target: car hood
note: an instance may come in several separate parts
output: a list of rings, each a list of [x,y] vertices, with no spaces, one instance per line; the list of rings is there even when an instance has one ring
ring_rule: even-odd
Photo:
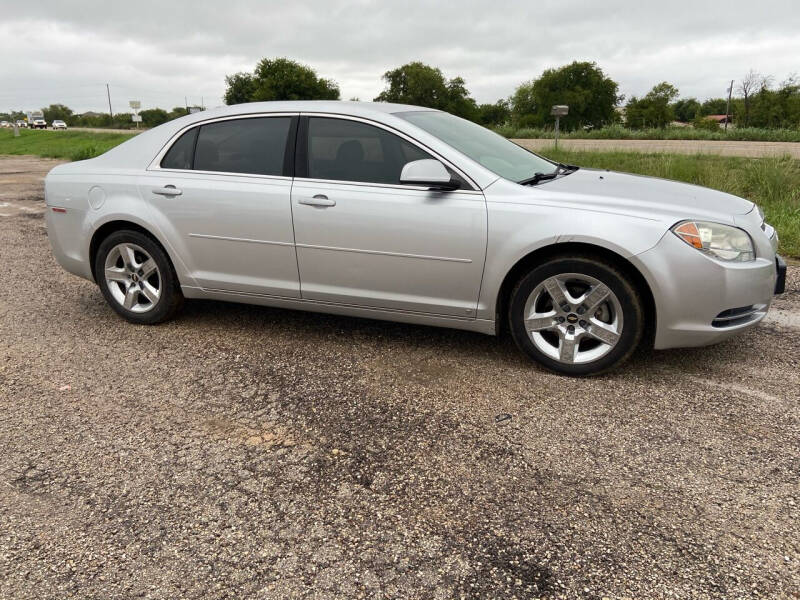
[[[726,193],[704,187],[657,178],[596,169],[581,168],[577,171],[531,188],[549,195],[556,195],[559,202],[578,203],[583,207],[590,205],[600,209],[609,209],[622,212],[642,213],[652,217],[662,216],[670,218],[714,218],[720,220],[731,221],[733,215],[745,214],[751,211],[754,205],[751,201]]]

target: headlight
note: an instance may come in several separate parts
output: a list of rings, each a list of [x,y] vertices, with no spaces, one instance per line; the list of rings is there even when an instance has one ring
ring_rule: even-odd
[[[677,224],[672,229],[673,233],[689,245],[718,259],[726,261],[742,262],[751,261],[756,258],[752,241],[747,233],[742,229],[722,224],[698,221],[686,221]]]

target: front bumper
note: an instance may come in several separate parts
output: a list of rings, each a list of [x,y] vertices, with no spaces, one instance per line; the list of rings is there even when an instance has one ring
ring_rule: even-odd
[[[764,318],[781,281],[775,254],[761,252],[755,261],[744,263],[727,263],[716,260],[689,247],[676,236],[669,233],[653,248],[631,259],[649,282],[656,306],[656,333],[654,347],[658,349],[707,345],[719,342],[755,325]]]

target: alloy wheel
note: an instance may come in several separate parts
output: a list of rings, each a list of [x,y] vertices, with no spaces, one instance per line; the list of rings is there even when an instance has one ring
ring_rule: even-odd
[[[619,342],[623,327],[623,312],[618,298],[610,288],[594,277],[576,273],[566,273],[549,277],[537,285],[527,299],[524,311],[524,327],[529,337],[538,350],[553,359],[566,364],[580,364],[595,361],[609,353]]]
[[[105,281],[112,296],[122,307],[135,313],[144,313],[149,311],[157,305],[161,296],[162,286],[161,274],[155,261],[144,249],[134,243],[122,243],[113,247],[106,256],[104,272]]]

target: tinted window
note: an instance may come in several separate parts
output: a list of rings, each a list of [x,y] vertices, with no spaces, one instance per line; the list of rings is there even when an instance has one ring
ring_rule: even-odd
[[[403,166],[408,162],[432,157],[427,153],[403,139],[380,128],[354,121],[318,117],[309,119],[308,176],[311,178],[375,183],[398,184]]]
[[[161,161],[161,168],[178,169],[192,169],[192,156],[194,149],[194,145],[198,129],[194,128],[181,136],[173,145]]]
[[[282,175],[286,143],[291,121],[291,117],[268,117],[230,120],[203,125],[200,129],[197,141],[194,162],[194,170],[271,175]]]

